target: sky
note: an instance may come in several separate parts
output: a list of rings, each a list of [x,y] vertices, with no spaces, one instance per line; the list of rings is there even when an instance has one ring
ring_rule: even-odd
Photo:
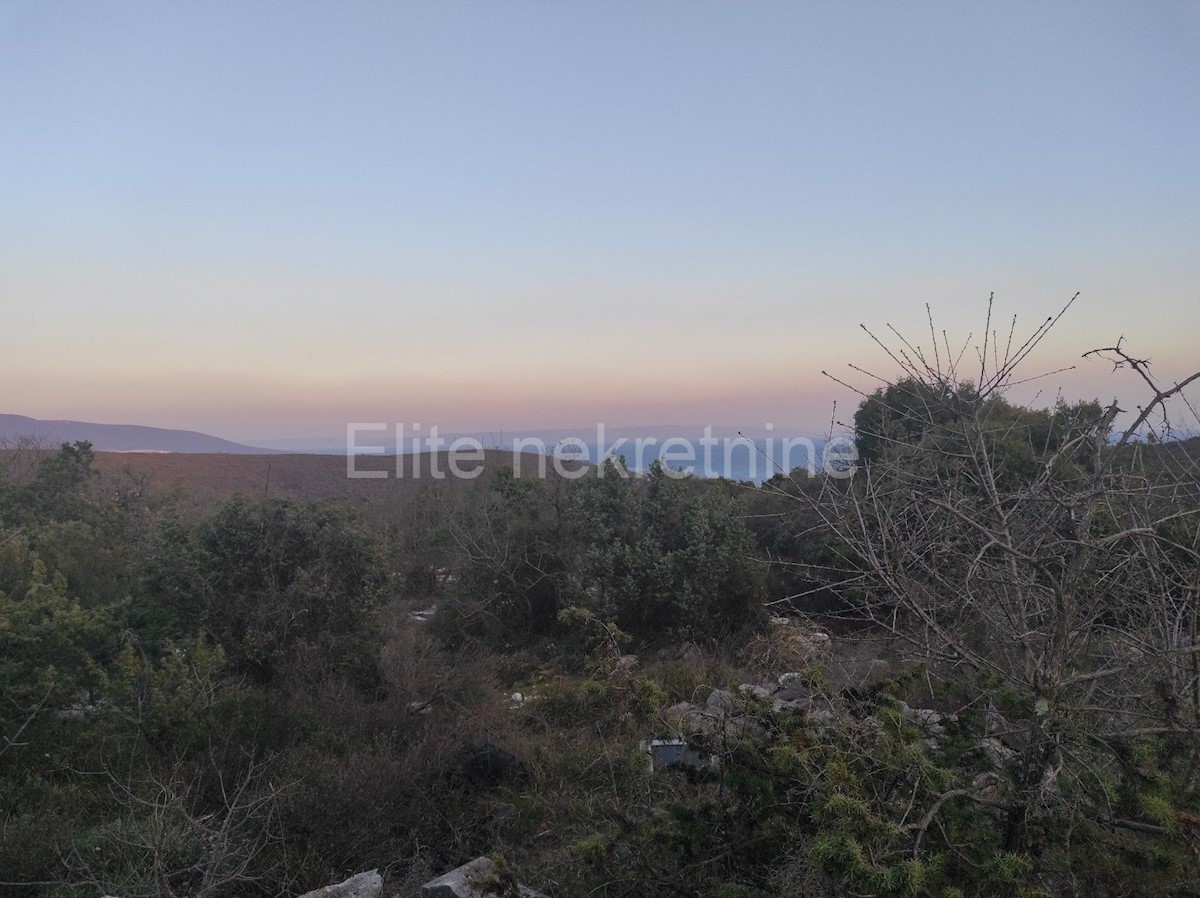
[[[239,440],[337,435],[357,421],[438,423],[445,433],[591,425],[713,425],[824,430],[837,400],[844,416],[856,397],[820,372],[872,386],[850,363],[890,376],[889,362],[858,326],[927,335],[926,304],[955,341],[981,331],[991,293],[999,317],[1029,331],[1079,291],[1076,305],[1028,364],[1029,375],[1077,364],[1076,370],[1038,382],[1038,403],[1057,394],[1140,401],[1128,374],[1078,356],[1121,337],[1168,382],[1200,365],[1200,3],[670,2],[249,2],[160,3],[0,0],[0,413],[196,429]]]

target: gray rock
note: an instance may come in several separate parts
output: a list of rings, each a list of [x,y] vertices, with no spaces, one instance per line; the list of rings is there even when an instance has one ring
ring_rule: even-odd
[[[327,886],[304,894],[299,898],[379,898],[382,892],[383,884],[382,878],[376,869],[368,872],[360,873],[339,884]]]
[[[812,708],[812,702],[808,697],[803,698],[789,699],[776,699],[773,703],[773,710],[777,712],[786,711],[792,711],[802,713],[806,713]]]
[[[485,895],[496,895],[509,893],[496,891],[495,866],[489,857],[480,857],[424,884],[420,891],[420,898],[480,898]],[[545,898],[547,897],[524,886],[518,886],[518,892],[521,898]]]
[[[858,721],[858,725],[865,734],[873,738],[877,738],[882,735],[884,728],[884,724],[876,718],[868,716]]]
[[[978,742],[978,746],[991,765],[995,768],[1001,768],[1009,761],[1018,755],[1017,751],[1007,746],[998,737],[986,737]]]
[[[831,710],[822,708],[812,709],[808,712],[808,719],[814,724],[818,734],[823,734],[825,730],[831,723],[833,719],[833,715]]]
[[[945,733],[947,723],[953,723],[957,721],[957,716],[952,714],[944,714],[933,709],[917,708],[910,707],[907,703],[901,702],[901,714],[909,722],[924,730],[929,736],[936,737]]]
[[[778,702],[798,703],[806,705],[811,704],[813,699],[812,692],[808,689],[797,684],[778,688],[774,695],[774,699]]]
[[[784,680],[780,679],[787,685],[778,685],[774,683],[762,684],[741,684],[738,688],[744,702],[735,708],[730,708],[729,701],[722,690],[715,700],[710,695],[710,701],[720,705],[728,712],[735,710],[739,715],[744,714],[749,710],[745,703],[751,699],[769,703],[773,711],[792,710],[804,711],[811,703],[811,692],[792,680]]]
[[[469,898],[483,894],[483,887],[494,873],[494,865],[489,858],[480,857],[424,884],[421,888],[421,898]]]
[[[664,710],[664,716],[669,720],[674,721],[678,721],[683,719],[689,715],[695,710],[694,706],[687,702],[680,702]]]
[[[719,741],[745,737],[757,741],[764,741],[770,733],[764,723],[748,711],[748,695],[735,693],[729,690],[719,689],[711,692],[703,705],[678,704],[665,711],[665,716],[674,726],[677,733]],[[764,687],[752,686],[745,689],[759,690]],[[769,693],[761,697],[770,701]]]
[[[710,713],[726,713],[740,711],[744,706],[744,701],[741,697],[729,690],[717,689],[711,692],[705,701],[705,709]]]
[[[997,710],[993,707],[989,707],[985,712],[986,735],[1000,740],[1006,745],[1014,748],[1019,751],[1024,750],[1028,743],[1028,726],[1014,726]]]
[[[768,741],[773,733],[759,718],[749,715],[744,715],[737,717],[730,718],[726,722],[723,734],[725,738],[746,738],[756,743],[762,744]]]
[[[720,713],[709,713],[702,709],[693,709],[689,713],[678,719],[679,731],[686,734],[710,737],[718,735],[722,730],[727,719]]]
[[[770,700],[774,692],[774,689],[760,685],[752,684],[741,684],[740,689],[743,695],[762,700]]]

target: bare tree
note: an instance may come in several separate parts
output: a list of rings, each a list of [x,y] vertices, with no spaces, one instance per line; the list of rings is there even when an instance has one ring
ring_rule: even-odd
[[[11,438],[0,438],[0,475],[12,483],[23,484],[32,479],[40,462],[50,451],[47,440],[43,437],[32,435],[17,435]]]
[[[1187,814],[1137,799],[1136,788],[1143,775],[1131,759],[1139,739],[1165,739],[1176,764],[1168,773],[1181,797],[1197,787],[1200,764],[1200,490],[1195,457],[1183,448],[1137,442],[1137,435],[1168,436],[1177,411],[1196,416],[1183,391],[1200,373],[1165,387],[1150,374],[1149,364],[1118,345],[1088,353],[1139,374],[1151,397],[1114,441],[1110,431],[1121,410],[1115,404],[1083,418],[1061,403],[1047,429],[1036,427],[1030,411],[1006,402],[1005,393],[1022,380],[1021,366],[1066,310],[1045,320],[1024,342],[993,327],[990,302],[987,326],[978,342],[955,349],[930,318],[929,343],[921,346],[892,329],[890,341],[873,337],[899,371],[883,387],[904,386],[911,400],[872,436],[881,449],[846,488],[831,488],[822,499],[822,514],[844,541],[854,574],[838,578],[849,602],[875,626],[911,643],[919,656],[990,699],[1005,695],[1026,713],[990,713],[980,738],[1004,774],[1003,790],[988,801],[1004,810],[1006,845],[1015,850],[1027,848],[1034,821],[1061,812],[1145,832],[1163,832],[1191,821]],[[971,789],[957,789],[945,798],[973,797]],[[944,802],[931,806],[928,826]]]
[[[277,850],[282,841],[277,808],[284,788],[273,781],[269,762],[252,758],[233,780],[214,757],[203,777],[187,764],[177,763],[164,775],[133,775],[107,769],[97,774],[106,780],[115,806],[124,810],[120,818],[104,825],[90,842],[94,856],[78,848],[66,859],[69,882],[133,898],[174,898],[185,895],[200,898],[245,894],[255,883],[279,879]]]

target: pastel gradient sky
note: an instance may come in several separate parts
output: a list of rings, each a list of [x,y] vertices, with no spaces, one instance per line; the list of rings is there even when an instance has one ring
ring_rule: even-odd
[[[0,412],[198,429],[235,439],[339,435],[348,421],[436,422],[446,431],[679,423],[823,429],[842,390],[819,375],[852,362],[886,369],[857,324],[923,331],[926,301],[952,334],[980,328],[988,294],[1030,328],[1079,290],[1080,302],[1029,368],[1056,368],[1121,335],[1169,380],[1200,364],[1200,3],[488,2],[329,2],[77,3],[0,1]],[[1088,364],[1044,387],[1109,398],[1128,386],[1101,364]]]

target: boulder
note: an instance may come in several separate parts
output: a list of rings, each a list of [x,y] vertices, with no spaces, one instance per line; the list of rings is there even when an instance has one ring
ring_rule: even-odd
[[[757,699],[766,701],[771,699],[775,689],[772,687],[754,684],[741,684],[740,689],[743,695]]]
[[[705,704],[705,710],[710,713],[728,713],[742,711],[745,703],[741,697],[729,690],[721,689],[714,689],[707,698]]]
[[[680,702],[671,706],[664,711],[664,715],[669,721],[676,722],[681,721],[695,710],[694,706],[687,702]]]
[[[785,708],[807,710],[807,702],[802,706],[780,701],[774,697],[773,687],[750,684],[740,686],[741,694],[725,689],[712,690],[703,704],[679,703],[665,710],[664,715],[678,734],[702,737],[710,744],[714,741],[722,742],[728,739],[747,738],[760,743],[770,737],[770,729],[757,713],[752,700],[768,701],[776,712]]]
[[[547,898],[541,894],[523,886],[503,883],[492,860],[486,857],[480,857],[424,884],[420,891],[420,898],[481,898],[485,896],[519,896],[523,898]]]
[[[339,884],[327,886],[304,894],[299,898],[379,898],[382,892],[383,884],[382,877],[375,869],[364,873],[360,873]]]
[[[424,884],[420,891],[422,898],[469,898],[485,894],[484,890],[488,885],[495,873],[494,864],[489,858],[480,857]]]
[[[777,709],[804,710],[812,706],[813,701],[812,691],[807,685],[803,674],[792,672],[780,675],[773,696]]]
[[[1019,752],[1028,746],[1028,726],[1013,726],[995,707],[989,707],[985,712],[985,719],[986,735],[990,738],[994,738]]]
[[[804,712],[808,710],[812,703],[811,691],[802,685],[798,674],[794,675],[785,674],[780,679],[780,684],[742,684],[739,689],[743,696],[770,703],[772,710],[776,712],[787,710]],[[795,679],[784,679],[789,677],[795,677]]]

